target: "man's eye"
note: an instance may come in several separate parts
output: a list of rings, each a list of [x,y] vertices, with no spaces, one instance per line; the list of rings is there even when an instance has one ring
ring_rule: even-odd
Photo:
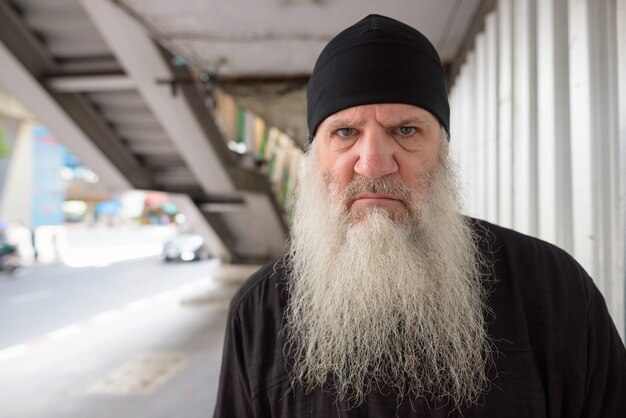
[[[341,128],[336,131],[336,134],[341,137],[348,137],[354,134],[355,133],[355,129],[353,128]]]
[[[410,136],[416,133],[417,131],[418,130],[414,127],[408,126],[402,126],[398,128],[398,131],[401,135],[406,136]]]

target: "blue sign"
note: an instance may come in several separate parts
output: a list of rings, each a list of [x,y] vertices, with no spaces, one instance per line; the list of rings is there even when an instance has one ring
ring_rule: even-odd
[[[33,227],[45,225],[59,225],[63,223],[64,217],[62,208],[66,192],[66,184],[61,175],[61,170],[64,165],[66,156],[66,150],[47,129],[36,125],[33,129],[34,152],[33,159],[34,164],[33,183],[33,204],[32,223]]]

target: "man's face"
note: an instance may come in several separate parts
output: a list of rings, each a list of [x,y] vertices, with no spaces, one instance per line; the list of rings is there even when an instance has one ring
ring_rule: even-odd
[[[293,358],[292,383],[300,383],[309,388],[322,387],[358,404],[370,391],[384,387],[400,397],[408,395],[451,399],[456,406],[475,403],[487,383],[485,369],[489,348],[482,308],[483,294],[480,256],[472,227],[460,213],[453,163],[447,158],[447,145],[438,122],[430,113],[417,107],[397,104],[381,104],[353,107],[330,116],[320,125],[311,150],[303,159],[293,212],[289,257],[289,303],[285,317],[286,352]]]
[[[385,179],[406,186],[412,195],[421,193],[424,186],[423,178],[434,171],[439,159],[441,136],[441,127],[436,118],[427,111],[415,106],[403,104],[374,104],[352,107],[329,116],[319,127],[315,139],[315,147],[320,169],[324,178],[329,179],[336,190],[341,193],[347,188],[350,183],[362,179]],[[349,192],[343,208],[353,215],[374,206],[379,206],[391,213],[403,216],[409,209],[408,197],[384,190],[367,191],[357,188],[354,194]]]

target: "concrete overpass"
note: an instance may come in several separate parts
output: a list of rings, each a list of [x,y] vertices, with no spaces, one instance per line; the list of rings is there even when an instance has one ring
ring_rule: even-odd
[[[172,54],[160,46],[130,17],[111,2],[66,0],[52,2],[26,0],[0,3],[0,83],[20,101],[113,190],[123,190],[132,188],[164,191],[172,194],[195,228],[205,236],[214,254],[226,261],[259,261],[279,255],[283,249],[287,231],[283,210],[275,199],[268,179],[262,173],[241,165],[236,154],[229,150],[200,89],[193,83],[176,83],[176,80],[193,80],[188,67],[174,67]]]

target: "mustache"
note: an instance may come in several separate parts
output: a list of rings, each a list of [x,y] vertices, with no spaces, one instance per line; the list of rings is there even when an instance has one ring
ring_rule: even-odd
[[[342,200],[345,204],[354,201],[360,193],[379,193],[388,195],[403,202],[406,206],[410,206],[412,199],[412,191],[404,184],[389,177],[372,178],[362,177],[356,177],[349,183],[341,193]]]

